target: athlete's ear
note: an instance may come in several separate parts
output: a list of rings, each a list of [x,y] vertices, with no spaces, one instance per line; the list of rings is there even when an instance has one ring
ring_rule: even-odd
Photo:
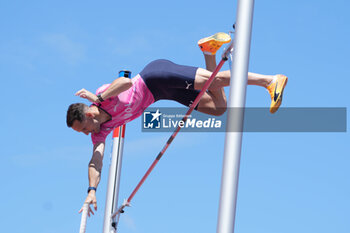
[[[88,112],[85,113],[85,116],[88,118],[94,118],[94,114],[93,113],[88,111]]]

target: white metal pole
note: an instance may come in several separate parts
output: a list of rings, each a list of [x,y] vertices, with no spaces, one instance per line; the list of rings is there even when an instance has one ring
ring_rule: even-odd
[[[125,125],[124,125],[113,130],[113,143],[111,159],[109,171],[109,175],[107,187],[107,192],[106,199],[104,220],[103,229],[103,233],[112,233],[117,232],[113,225],[115,224],[114,222],[115,218],[112,220],[111,215],[116,211],[118,207],[118,202],[119,188],[121,173],[122,164],[123,148],[125,132]]]
[[[231,78],[230,91],[228,105],[227,125],[223,164],[219,210],[217,229],[217,233],[233,233],[235,224],[236,207],[238,186],[240,162],[242,141],[242,136],[246,90],[249,60],[252,24],[254,0],[238,0],[237,9],[237,17],[235,31],[233,58],[231,69]]]
[[[89,209],[89,205],[88,203],[84,203],[83,208],[81,219],[80,228],[79,233],[85,233],[86,229],[87,219]]]

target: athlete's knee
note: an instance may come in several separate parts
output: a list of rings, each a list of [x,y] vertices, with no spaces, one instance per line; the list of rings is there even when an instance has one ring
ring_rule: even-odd
[[[226,111],[227,110],[227,106],[225,106],[227,105],[215,108],[212,115],[219,116],[223,115]]]

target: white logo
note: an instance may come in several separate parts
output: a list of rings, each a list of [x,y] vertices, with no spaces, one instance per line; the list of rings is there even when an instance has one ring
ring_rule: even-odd
[[[185,81],[187,86],[186,89],[190,89],[188,88],[193,84],[191,83],[187,83],[189,82]]]
[[[163,114],[159,112],[159,110],[158,108],[156,112],[144,112],[144,128],[159,128],[161,127],[161,123],[160,116]]]
[[[155,120],[159,121],[159,116],[161,116],[161,112],[160,114],[159,109],[156,109],[158,110],[154,113],[151,113],[151,114],[153,117],[151,121],[152,122]]]

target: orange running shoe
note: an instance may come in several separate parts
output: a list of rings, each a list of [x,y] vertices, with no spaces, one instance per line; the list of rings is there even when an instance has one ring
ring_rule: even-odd
[[[270,110],[271,113],[275,113],[278,109],[280,106],[282,102],[283,92],[288,80],[288,79],[286,76],[282,75],[278,74],[280,75],[275,75],[275,77],[271,84],[268,87],[267,85],[267,89],[271,97],[271,101]]]
[[[219,50],[222,45],[231,41],[231,37],[227,34],[222,32],[220,32],[213,35],[199,40],[198,43],[198,44],[200,48],[205,54],[209,54],[213,55],[216,54],[217,50]]]

